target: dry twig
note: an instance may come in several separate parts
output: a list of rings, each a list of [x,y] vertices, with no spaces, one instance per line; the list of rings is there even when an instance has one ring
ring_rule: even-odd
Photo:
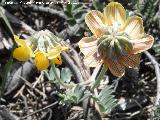
[[[155,106],[156,106],[160,104],[160,71],[159,64],[153,56],[147,51],[144,52],[145,54],[152,63],[155,69],[155,73],[157,78],[157,93],[155,102]]]
[[[45,107],[34,112],[23,117],[21,118],[24,119],[37,113],[47,109],[54,106],[58,104],[58,102],[55,102]]]
[[[48,13],[54,15],[56,15],[64,19],[66,19],[66,17],[62,11],[54,10],[56,9],[51,9],[50,7],[46,7],[35,5],[29,5],[28,7],[33,11],[37,12],[41,12]]]
[[[25,83],[27,86],[34,90],[38,93],[43,96],[44,99],[47,98],[46,94],[45,94],[36,88],[33,88],[31,83],[24,79],[23,77],[19,76]]]

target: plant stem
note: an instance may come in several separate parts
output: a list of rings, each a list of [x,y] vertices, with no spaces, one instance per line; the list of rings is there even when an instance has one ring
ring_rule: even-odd
[[[94,91],[95,88],[99,86],[100,82],[102,79],[104,75],[107,70],[105,66],[103,65],[101,70],[96,80],[91,88],[91,91]]]
[[[75,85],[71,84],[64,83],[64,81],[60,79],[57,73],[56,68],[54,63],[51,63],[51,65],[55,78],[59,83],[61,85],[64,87],[69,88],[71,88]]]
[[[157,93],[155,102],[155,106],[156,106],[160,105],[160,71],[159,64],[153,56],[147,51],[144,52],[145,54],[151,62],[153,65],[155,69],[155,72],[157,80]]]

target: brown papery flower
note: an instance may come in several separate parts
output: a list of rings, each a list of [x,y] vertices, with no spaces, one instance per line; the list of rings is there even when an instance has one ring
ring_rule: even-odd
[[[133,16],[126,18],[126,12],[124,8],[120,3],[116,2],[110,2],[104,9],[103,13],[100,12],[96,10],[89,11],[86,15],[85,17],[85,21],[91,32],[95,35],[91,37],[86,37],[82,38],[79,42],[79,46],[81,51],[85,56],[84,61],[85,65],[89,66],[90,67],[95,67],[100,64],[104,64],[110,70],[113,75],[119,77],[124,75],[125,71],[125,67],[130,68],[137,67],[135,66],[139,65],[140,59],[139,53],[140,53],[147,50],[152,47],[154,40],[154,39],[151,35],[145,34],[143,24],[143,19],[137,16]]]

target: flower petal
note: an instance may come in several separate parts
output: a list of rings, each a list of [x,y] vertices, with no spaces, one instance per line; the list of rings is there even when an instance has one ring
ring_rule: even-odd
[[[98,57],[97,58],[97,54],[96,51],[93,51],[93,52],[87,55],[83,60],[85,65],[89,67],[96,67],[101,64],[101,63]]]
[[[18,38],[20,37],[16,35],[14,35],[15,42],[20,46],[26,46],[26,41],[22,39]]]
[[[120,63],[129,68],[133,68],[139,65],[140,61],[140,56],[137,54],[130,54],[122,56],[121,56],[119,60]]]
[[[92,51],[96,51],[97,43],[96,37],[85,37],[81,39],[78,44],[81,52],[86,56],[86,55],[91,53]]]
[[[116,2],[112,2],[108,4],[104,9],[104,16],[106,24],[108,24],[110,26],[115,24],[116,23],[119,25],[123,25],[126,19],[126,12],[124,8],[120,3]]]
[[[100,62],[97,56],[97,42],[96,37],[92,36],[93,37],[85,37],[81,39],[79,43],[78,42],[81,51],[85,56],[84,60],[84,64],[89,67],[95,67],[100,64]]]
[[[47,69],[49,65],[49,61],[46,56],[46,55],[41,52],[38,51],[36,54],[34,61],[34,63],[38,70],[43,70]]]
[[[57,47],[52,47],[49,53],[48,54],[48,59],[53,59],[61,55],[60,54],[60,53],[68,50],[68,47],[56,46]]]
[[[27,47],[21,46],[23,47],[20,47],[16,48],[13,52],[13,57],[18,60],[21,61],[25,61],[29,60],[30,56],[30,51],[28,51]]]
[[[31,49],[31,45],[30,47],[24,39],[19,39],[19,36],[15,35],[14,34],[14,38],[16,42],[18,45],[19,46],[24,46],[22,47],[26,48],[26,50],[30,53],[30,57],[34,57],[35,56],[33,50]]]
[[[104,59],[106,60],[103,60],[105,66],[108,67],[111,72],[114,76],[119,77],[123,76],[125,72],[125,67],[121,64],[117,61],[119,60]]]
[[[51,63],[52,62],[56,64],[61,65],[62,64],[62,60],[61,56],[58,56],[58,57],[51,59]]]
[[[85,17],[85,21],[92,33],[97,36],[100,36],[104,34],[104,32],[102,28],[104,25],[104,18],[102,13],[98,11],[94,10],[93,10],[89,12],[88,12]]]
[[[33,51],[30,46],[26,46],[30,54],[30,57],[35,57],[35,55]]]
[[[135,54],[140,53],[147,50],[151,48],[154,42],[154,38],[150,35],[144,35],[146,36],[141,39],[132,40],[133,44],[133,48],[130,52],[131,54]]]
[[[144,31],[143,22],[142,18],[141,18],[137,16],[131,16],[133,17],[129,17],[126,22],[123,28],[121,29],[128,34],[131,38],[131,39],[135,39],[142,38],[144,35]]]

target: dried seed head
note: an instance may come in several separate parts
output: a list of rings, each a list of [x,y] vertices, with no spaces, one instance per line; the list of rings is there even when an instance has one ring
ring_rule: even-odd
[[[97,43],[98,48],[98,52],[100,56],[102,59],[109,58],[115,60],[117,60],[119,56],[126,55],[132,48],[133,47],[131,41],[130,43],[130,39],[123,34],[119,35],[115,35],[116,34],[112,35],[104,35],[101,37],[99,39]]]

